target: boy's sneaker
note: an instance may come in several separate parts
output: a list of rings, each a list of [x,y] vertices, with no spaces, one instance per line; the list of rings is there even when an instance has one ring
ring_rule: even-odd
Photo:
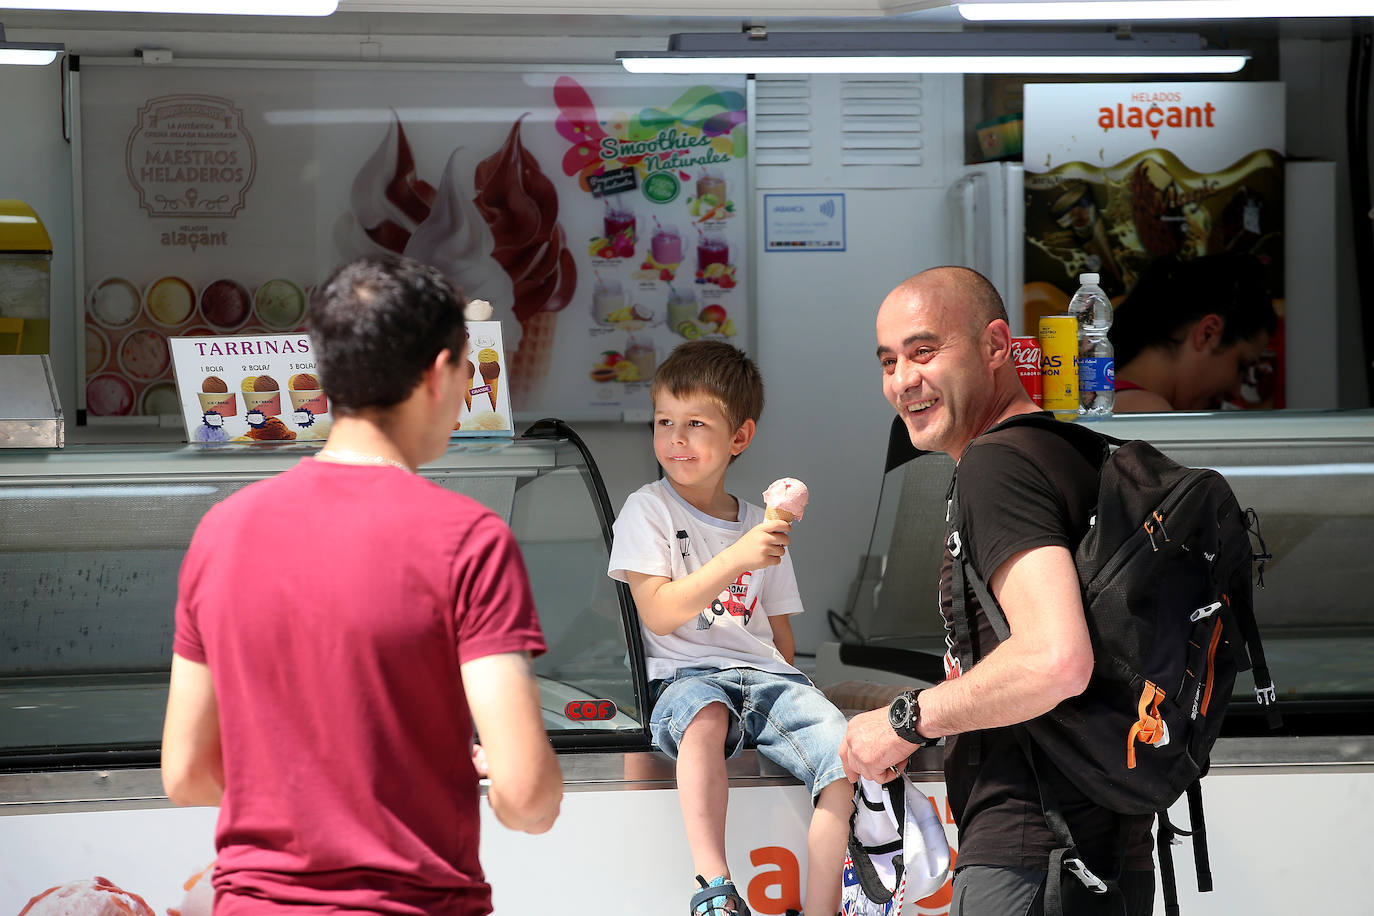
[[[700,875],[696,875],[696,880],[702,889],[696,892],[691,899],[689,906],[691,916],[751,916],[751,912],[731,881],[725,875],[715,876],[709,883]]]

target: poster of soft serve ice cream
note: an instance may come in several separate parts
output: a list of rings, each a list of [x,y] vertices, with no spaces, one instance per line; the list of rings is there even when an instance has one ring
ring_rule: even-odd
[[[93,423],[177,412],[169,340],[176,337],[304,333],[307,296],[338,265],[357,256],[388,252],[415,257],[444,271],[469,297],[490,300],[503,335],[503,374],[495,387],[509,394],[514,412],[611,419],[648,406],[648,382],[659,361],[681,340],[712,336],[742,342],[747,338],[746,111],[742,78],[657,78],[607,72],[276,69],[221,67],[132,68],[83,59],[80,100],[86,348],[80,374],[82,404]]]

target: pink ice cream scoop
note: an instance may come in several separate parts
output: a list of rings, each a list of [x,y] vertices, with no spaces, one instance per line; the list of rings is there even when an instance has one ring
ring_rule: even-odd
[[[795,478],[782,478],[773,482],[763,493],[766,507],[766,517],[770,519],[782,519],[789,522],[801,519],[809,498],[809,491],[805,484]]]

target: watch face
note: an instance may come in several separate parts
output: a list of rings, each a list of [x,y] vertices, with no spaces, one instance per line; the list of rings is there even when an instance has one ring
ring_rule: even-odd
[[[908,697],[904,694],[897,697],[892,701],[889,712],[890,723],[896,728],[905,728],[908,724],[910,717],[910,706]]]

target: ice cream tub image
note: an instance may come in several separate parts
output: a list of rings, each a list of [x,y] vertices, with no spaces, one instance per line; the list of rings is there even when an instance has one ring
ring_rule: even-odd
[[[252,309],[252,301],[245,287],[236,281],[228,279],[221,279],[213,282],[203,289],[200,299],[201,315],[208,324],[221,331],[235,331],[247,321]]]
[[[88,324],[85,328],[85,371],[87,376],[95,374],[103,368],[109,356],[110,348],[109,340],[104,331],[92,324]]]
[[[237,415],[237,392],[199,392],[197,396],[203,413],[214,413],[222,417],[231,417]]]
[[[131,414],[135,405],[135,394],[132,386],[124,377],[104,372],[89,380],[86,387],[86,402],[88,411],[95,416],[123,416]]]
[[[288,379],[288,393],[292,407],[296,414],[294,420],[299,425],[310,425],[310,421],[315,417],[328,412],[328,404],[326,395],[320,387],[317,377],[309,373],[299,373]]]
[[[196,304],[196,295],[190,284],[179,276],[165,276],[156,280],[147,287],[144,293],[144,305],[149,316],[153,322],[164,327],[175,327],[183,324],[192,317]]]
[[[254,297],[256,314],[263,325],[276,330],[288,330],[298,326],[304,321],[306,308],[306,294],[296,283],[284,278],[275,278],[267,281],[258,287]]]
[[[219,376],[210,375],[203,379],[198,397],[203,414],[217,413],[222,418],[237,415],[237,394],[229,390],[227,384]]]
[[[267,417],[279,416],[282,406],[280,387],[271,375],[248,376],[243,380],[242,387],[246,412],[257,411]]]
[[[91,289],[88,299],[88,310],[91,317],[96,324],[109,329],[118,329],[126,327],[136,320],[142,308],[142,298],[138,289],[128,280],[118,277],[112,277],[103,280]]]
[[[118,348],[118,363],[123,372],[134,381],[149,381],[164,375],[171,366],[171,356],[166,337],[158,331],[150,328],[138,328],[124,337]]]
[[[144,416],[175,416],[181,414],[181,404],[174,383],[166,380],[152,385],[145,389],[140,397],[140,414]]]

